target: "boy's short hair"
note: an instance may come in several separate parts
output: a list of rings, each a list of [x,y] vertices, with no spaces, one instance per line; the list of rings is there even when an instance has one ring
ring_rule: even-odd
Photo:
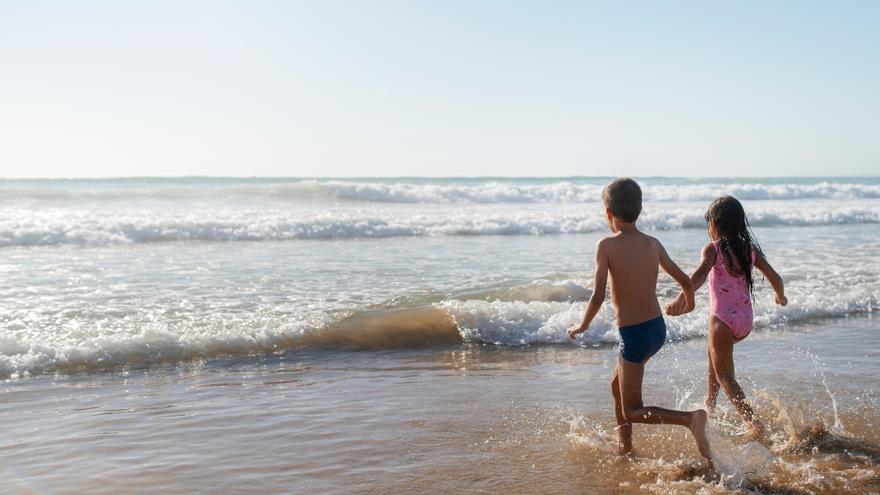
[[[616,178],[605,186],[602,192],[602,197],[605,207],[611,210],[612,215],[625,222],[630,223],[635,222],[640,214],[642,207],[642,193],[638,184],[632,178]]]

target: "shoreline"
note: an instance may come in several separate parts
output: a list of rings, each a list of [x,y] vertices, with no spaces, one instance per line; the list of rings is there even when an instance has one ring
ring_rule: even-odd
[[[449,319],[448,315],[429,305],[411,308],[365,311],[339,321],[319,332],[329,331],[329,335],[309,335],[290,337],[291,344],[279,350],[263,352],[234,354],[221,353],[210,356],[195,355],[191,357],[164,361],[151,361],[147,364],[139,363],[109,364],[105,367],[92,365],[84,366],[74,365],[48,371],[31,371],[22,375],[15,373],[0,378],[8,382],[46,377],[95,376],[132,373],[161,370],[172,372],[177,368],[208,367],[214,366],[221,368],[230,364],[267,363],[301,355],[374,352],[383,353],[408,352],[443,352],[466,351],[474,348],[516,352],[544,348],[575,348],[585,350],[605,351],[617,348],[618,342],[580,342],[576,343],[539,342],[513,345],[467,340],[460,333],[460,329],[454,328],[460,334],[453,339],[445,334],[445,330],[435,331],[436,337],[420,335],[417,329],[399,325],[386,331],[378,327],[386,323],[400,323],[410,312],[419,313],[426,310],[435,310],[441,319]],[[793,334],[808,333],[839,325],[843,322],[873,322],[877,317],[872,310],[838,316],[820,316],[794,322],[795,330],[790,323],[779,323],[766,327],[755,327],[747,339],[763,338],[772,339]],[[665,346],[705,342],[705,334],[692,335],[676,335],[668,337]],[[361,332],[358,326],[365,324],[370,328],[357,336],[345,336],[344,332]],[[677,318],[663,315],[668,322]],[[383,316],[391,316],[388,321]]]
[[[563,493],[591,490],[639,493],[644,487],[676,494],[704,488],[711,493],[738,493],[728,479],[701,469],[696,450],[686,433],[673,427],[636,428],[637,457],[630,462],[611,456],[608,439],[614,425],[607,386],[615,350],[552,346],[517,348],[470,345],[435,348],[350,352],[314,351],[267,357],[229,359],[103,374],[52,375],[5,382],[0,425],[7,433],[0,450],[6,461],[7,481],[0,483],[8,491],[23,491],[29,485],[98,493],[221,489],[228,493],[320,490],[327,493],[365,493],[525,491],[551,489]],[[874,318],[861,318],[799,331],[751,337],[737,346],[738,377],[778,442],[791,448],[771,455],[784,460],[759,475],[741,475],[740,484],[793,489],[808,482],[783,466],[818,465],[829,486],[808,486],[815,493],[839,493],[843,471],[850,483],[857,470],[867,482],[880,474],[880,436],[870,425],[880,424],[880,388],[871,385],[880,353],[860,344],[878,328]],[[666,346],[646,369],[646,400],[673,408],[698,404],[704,384],[705,344],[696,340]],[[712,427],[739,457],[744,444],[737,437],[739,422],[723,397]],[[819,420],[830,435],[798,444],[793,437],[808,431],[812,420]]]

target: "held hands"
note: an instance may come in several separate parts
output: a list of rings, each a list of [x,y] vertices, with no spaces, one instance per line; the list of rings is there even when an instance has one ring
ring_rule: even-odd
[[[671,302],[665,306],[665,313],[670,316],[678,316],[689,312],[694,308],[688,308],[688,304],[683,292],[682,292]]]
[[[785,307],[788,303],[787,297],[783,294],[779,294],[777,293],[775,297],[775,302],[779,305]]]

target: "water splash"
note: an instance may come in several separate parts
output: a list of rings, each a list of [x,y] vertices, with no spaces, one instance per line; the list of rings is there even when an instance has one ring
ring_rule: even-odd
[[[832,431],[836,433],[846,434],[847,433],[840,419],[837,399],[835,395],[828,384],[826,372],[827,368],[826,364],[812,351],[801,348],[797,348],[794,352],[812,361],[814,373],[820,380],[825,392],[829,398],[833,419]]]

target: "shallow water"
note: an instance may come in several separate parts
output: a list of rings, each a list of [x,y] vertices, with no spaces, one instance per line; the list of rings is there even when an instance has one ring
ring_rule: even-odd
[[[370,180],[192,179],[36,180],[0,180],[0,369],[0,376],[25,376],[32,373],[101,369],[231,355],[244,356],[311,345],[386,348],[382,327],[401,322],[383,322],[374,311],[419,312],[412,333],[439,339],[503,344],[567,343],[565,328],[579,317],[590,290],[594,241],[607,233],[599,193],[606,179],[374,179]],[[656,235],[684,268],[693,267],[707,238],[702,217],[707,202],[722,192],[741,196],[770,262],[786,277],[790,307],[774,308],[768,284],[758,284],[756,311],[758,326],[769,327],[827,317],[843,317],[872,313],[880,300],[880,267],[875,263],[880,232],[880,182],[877,178],[724,180],[643,179],[646,203],[638,224]],[[604,346],[616,342],[613,312],[609,306],[580,341]],[[693,314],[670,323],[670,333],[678,339],[704,335],[705,303]],[[372,337],[339,343],[338,338],[361,331],[364,316],[372,321]],[[674,297],[674,285],[662,278],[660,297]],[[399,347],[403,328],[391,342]],[[438,311],[433,317],[422,310],[427,307]]]
[[[43,376],[6,382],[0,407],[2,483],[5,492],[32,493],[207,492],[424,493],[428,492],[693,493],[759,492],[764,493],[862,493],[880,490],[880,389],[875,385],[880,351],[863,344],[879,330],[874,319],[858,319],[755,334],[736,348],[738,375],[762,420],[771,428],[774,445],[770,454],[752,447],[752,460],[740,450],[746,443],[739,420],[723,397],[712,423],[717,461],[726,475],[705,468],[684,428],[635,426],[636,458],[624,459],[612,455],[613,419],[608,382],[615,350],[563,346],[512,348],[467,344],[411,350],[350,352],[302,351],[255,358],[223,359],[127,372]],[[645,402],[672,407],[696,407],[704,393],[705,341],[694,340],[666,346],[647,368]],[[810,434],[813,425],[822,425],[823,433]]]
[[[706,237],[701,212],[713,195],[729,191],[743,198],[768,259],[785,278],[789,307],[775,307],[769,285],[757,278],[754,332],[736,348],[737,375],[775,441],[770,451],[745,441],[741,422],[724,398],[711,423],[717,470],[706,469],[685,431],[670,427],[636,427],[637,457],[622,460],[611,454],[613,418],[608,383],[615,357],[616,332],[612,308],[604,308],[589,331],[572,344],[564,330],[580,318],[591,288],[593,245],[606,232],[597,195],[604,179],[439,179],[315,180],[161,179],[77,181],[0,181],[0,429],[0,488],[4,493],[291,492],[349,493],[460,492],[663,493],[880,493],[876,331],[880,293],[878,179],[646,180],[643,224],[685,269],[693,268]],[[648,367],[645,398],[667,407],[698,407],[704,394],[707,298],[703,290],[694,313],[668,321],[670,342]],[[668,278],[661,278],[658,293],[663,303],[677,294]]]
[[[235,355],[274,352],[310,344],[384,349],[389,343],[381,333],[395,322],[378,320],[376,311],[408,312],[434,309],[437,315],[403,318],[417,324],[397,332],[429,341],[469,341],[514,345],[569,342],[564,329],[580,318],[590,292],[593,246],[602,233],[507,237],[501,236],[216,243],[192,242],[90,247],[68,246],[4,248],[0,269],[5,284],[0,289],[0,375],[20,376],[35,372],[89,370]],[[769,285],[757,277],[755,312],[759,329],[829,317],[845,317],[873,313],[880,302],[880,266],[874,262],[880,231],[859,224],[809,228],[782,227],[756,230],[770,260],[785,278],[790,305],[784,309],[774,306]],[[685,270],[693,267],[706,234],[698,230],[654,231]],[[704,336],[707,296],[702,291],[696,312],[670,321],[670,334],[677,339]],[[578,339],[585,344],[612,345],[617,339],[612,307],[606,305],[589,331]],[[662,300],[670,300],[677,292],[668,277],[662,277],[659,292]],[[372,335],[357,336],[365,317],[373,317]],[[354,337],[355,343],[339,340],[344,336]],[[810,242],[799,242],[805,232]]]

